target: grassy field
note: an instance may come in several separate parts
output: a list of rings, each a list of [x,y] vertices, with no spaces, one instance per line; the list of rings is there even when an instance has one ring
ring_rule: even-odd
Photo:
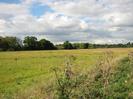
[[[114,52],[117,57],[122,57],[126,56],[129,52],[133,51],[133,49],[132,48],[128,48],[124,49],[114,48],[116,49],[97,49],[77,50],[67,50],[47,51],[30,51],[10,52],[0,52],[0,94],[2,98],[3,94],[7,99],[10,99],[11,96],[17,93],[21,93],[22,92],[27,91],[27,92],[33,88],[42,84],[47,85],[51,80],[54,76],[54,74],[52,70],[53,67],[63,67],[66,57],[72,55],[76,57],[77,58],[75,62],[75,67],[77,71],[85,71],[86,69],[93,68],[99,58],[103,53],[107,51],[111,51]]]

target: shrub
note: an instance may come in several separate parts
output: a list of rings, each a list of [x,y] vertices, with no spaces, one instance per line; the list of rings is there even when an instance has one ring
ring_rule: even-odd
[[[71,56],[67,59],[70,60],[66,62],[66,66],[63,72],[59,73],[55,69],[56,80],[57,78],[56,87],[55,86],[56,93],[55,98],[60,99],[133,99],[133,71],[133,54],[131,53],[128,55],[130,56],[116,62],[116,58],[114,56],[112,52],[106,52],[102,58],[101,58],[96,67],[92,70],[88,72],[84,73],[80,72],[81,73],[75,73],[72,69],[74,61],[76,58],[73,56]]]

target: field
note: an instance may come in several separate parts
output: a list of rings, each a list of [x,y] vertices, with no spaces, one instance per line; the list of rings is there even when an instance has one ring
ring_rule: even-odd
[[[41,51],[30,51],[10,52],[0,52],[0,95],[1,97],[5,97],[7,99],[11,99],[10,97],[16,94],[21,93],[29,93],[34,90],[38,87],[41,86],[45,86],[54,78],[54,74],[52,70],[52,68],[57,67],[63,68],[61,67],[63,67],[67,56],[68,56],[72,55],[76,57],[75,66],[76,70],[78,71],[82,71],[82,72],[90,68],[93,68],[99,58],[104,52],[108,51],[112,51],[118,58],[126,56],[129,52],[133,51],[133,49],[131,48],[119,49],[121,48],[116,48],[112,49],[96,49],[76,50],[69,50]]]

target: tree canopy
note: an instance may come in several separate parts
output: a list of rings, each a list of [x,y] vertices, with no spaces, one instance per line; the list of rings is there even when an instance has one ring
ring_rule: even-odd
[[[63,45],[63,48],[66,49],[73,49],[73,48],[72,44],[68,41],[65,41]]]
[[[27,36],[27,38],[26,36],[23,42],[24,44],[24,48],[28,50],[51,50],[56,49],[54,45],[54,44],[49,41],[45,39],[42,39],[38,41],[36,37],[30,36],[32,37]]]
[[[27,36],[28,37],[25,37],[23,42],[24,44],[24,48],[28,50],[36,50],[37,48],[37,38],[32,36],[31,37]]]
[[[0,37],[0,50],[4,50],[2,51],[9,50],[20,50],[22,46],[22,44],[21,40],[15,37],[4,37],[6,38]]]
[[[72,43],[68,41],[65,41],[63,44],[59,44],[55,45],[50,41],[45,39],[45,38],[38,40],[37,37],[33,36],[28,36],[23,39],[25,40],[22,40],[16,37],[1,37],[0,35],[0,51],[7,51],[9,50],[13,51],[26,50],[48,50],[63,49],[84,49],[99,48],[126,48],[133,47],[133,43],[129,42],[124,44],[121,43],[117,44],[94,44],[86,42],[87,43]]]

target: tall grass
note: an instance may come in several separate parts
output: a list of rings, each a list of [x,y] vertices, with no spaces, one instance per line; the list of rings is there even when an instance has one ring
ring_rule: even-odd
[[[69,59],[69,61],[67,61],[66,66],[63,72],[58,73],[57,70],[54,70],[56,79],[56,86],[54,92],[55,96],[54,99],[133,99],[133,53],[130,53],[129,56],[118,61],[117,59],[117,62],[112,52],[106,52],[102,58],[99,61],[97,65],[94,69],[90,71],[85,73],[79,72],[80,73],[75,73],[72,69],[74,56],[70,56]]]
[[[3,91],[0,95],[0,99],[133,99],[133,62],[133,54],[129,53],[128,57],[122,58],[118,58],[118,56],[122,56],[122,57],[126,56],[128,50],[113,50],[113,52],[105,52],[103,55],[102,53],[105,49],[103,50],[90,50],[92,51],[86,50],[78,50],[70,52],[71,51],[48,52],[16,52],[16,54],[12,53],[13,52],[7,53],[1,53],[0,58],[0,63],[1,71],[0,73],[2,78],[0,82],[4,82],[5,83],[1,83],[0,88]],[[51,66],[54,69],[50,70]],[[65,59],[64,65],[62,64]],[[11,82],[5,82],[6,81],[13,81]],[[59,67],[55,69],[54,67]]]

